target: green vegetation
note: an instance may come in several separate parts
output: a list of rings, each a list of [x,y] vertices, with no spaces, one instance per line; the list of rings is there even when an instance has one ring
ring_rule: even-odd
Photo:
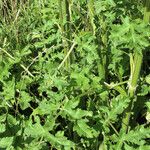
[[[128,0],[126,1],[118,0],[35,0],[0,0],[0,104],[0,149],[13,150],[135,150],[149,150],[150,144],[150,76],[149,72],[150,68],[150,0]]]

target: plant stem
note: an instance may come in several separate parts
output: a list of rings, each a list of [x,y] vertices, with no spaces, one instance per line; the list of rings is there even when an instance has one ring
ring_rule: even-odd
[[[135,51],[134,56],[133,64],[131,64],[133,69],[131,70],[130,77],[128,93],[131,100],[131,101],[128,108],[125,111],[125,115],[122,121],[122,131],[126,132],[126,133],[128,132],[128,128],[131,115],[131,112],[134,104],[134,100],[136,97],[135,93],[137,86],[137,84],[141,68],[143,57],[142,51],[141,54],[137,52],[136,53]],[[145,23],[149,23],[150,19],[150,2],[149,0],[145,0],[144,7],[145,5],[145,8],[143,20]]]
[[[60,69],[65,62],[66,60],[67,62],[67,57],[68,59],[70,55],[74,48],[76,44],[75,42],[74,42],[67,54],[66,53],[65,57],[61,63],[58,67],[58,71]]]
[[[72,40],[71,27],[71,8],[72,2],[71,1],[73,0],[65,0],[66,8],[66,28],[65,26],[66,38],[68,39],[67,44],[68,49],[67,47],[68,51],[71,47],[71,42],[70,41]],[[74,62],[74,54],[72,50],[70,57],[69,56],[68,61],[69,65]]]
[[[100,57],[100,61],[99,59],[97,63],[98,67],[98,70],[100,78],[104,80],[105,82],[106,68],[105,66],[106,62],[106,54],[107,40],[106,29],[106,25],[103,19],[104,18],[100,18],[101,27],[103,32],[101,36],[101,41],[98,40],[100,38],[96,34],[96,30],[95,32],[96,26],[94,22],[94,0],[89,0],[88,3],[88,10],[89,16],[90,26],[89,24],[90,30],[91,30],[93,35],[97,37],[97,39],[100,45],[104,45],[103,46],[99,46],[98,53]]]
[[[144,15],[143,19],[145,23],[149,23],[150,21],[150,0],[145,0],[144,3],[144,8],[145,6],[144,11]]]
[[[108,70],[107,72],[108,60],[108,36],[107,27],[108,29],[107,24],[105,20],[105,17],[102,17],[100,21],[101,25],[101,30],[102,28],[101,32],[102,30],[101,37],[101,41],[100,56],[100,67],[99,65],[100,72],[102,76],[102,79],[105,81],[107,81],[107,74]]]
[[[96,29],[94,22],[94,0],[89,0],[88,5],[88,10],[90,22],[91,28],[93,35],[95,35],[95,27]]]
[[[69,4],[68,0],[60,0],[58,1],[59,5],[59,12],[60,24],[62,32],[62,36],[65,37],[65,38],[62,39],[62,40],[64,47],[64,55],[66,56],[68,52],[69,46],[70,43],[65,40],[66,37],[67,37],[70,41],[70,13]],[[70,66],[70,57],[67,57],[67,61],[66,59],[64,66],[65,65],[66,70],[68,70],[69,72]],[[65,28],[65,24],[66,22],[66,26]]]
[[[138,80],[140,73],[142,63],[143,55],[137,52],[135,52],[134,55],[135,55],[134,57],[133,64],[130,65],[133,65],[133,69],[131,70],[130,77],[128,85],[129,86],[128,90],[128,94],[131,100],[131,101],[128,108],[125,111],[125,115],[122,121],[122,130],[127,133],[128,132],[128,128],[131,114],[131,111],[133,107],[134,100],[136,97],[135,93],[137,86]]]
[[[113,83],[109,84],[105,82],[104,83],[105,86],[109,89],[113,89],[117,91],[122,95],[127,96],[127,95],[126,91],[119,85],[122,85],[126,83],[127,83],[127,81],[123,81],[125,82],[121,82],[116,84]]]
[[[4,49],[1,49],[0,47],[0,50],[4,52],[8,57],[15,61],[15,57],[14,57],[10,54]],[[32,77],[34,77],[32,74],[28,69],[29,68],[27,68],[22,64],[19,65]]]
[[[99,43],[98,47],[98,51],[99,59],[97,62],[98,67],[98,71],[100,79],[104,81],[107,81],[108,77],[108,70],[107,68],[109,63],[108,60],[109,62],[108,57],[108,35],[107,28],[108,28],[107,24],[105,20],[105,17],[101,16],[100,16],[99,20],[100,24],[100,30],[101,30],[99,34],[97,33],[96,32],[96,37],[97,43]]]
[[[135,52],[134,60],[133,69],[131,72],[131,77],[129,83],[129,90],[128,88],[129,97],[131,98],[131,102],[128,108],[126,109],[124,119],[123,117],[122,124],[122,130],[126,132],[128,132],[128,128],[131,115],[131,109],[132,111],[134,101],[133,101],[135,97],[135,93],[137,85],[138,79],[140,73],[141,67],[143,56],[144,55],[137,53],[139,52]],[[145,0],[145,4],[144,2],[145,8],[144,15],[143,19],[145,23],[149,23],[150,17],[150,9],[149,11],[150,6],[150,2],[149,0]]]

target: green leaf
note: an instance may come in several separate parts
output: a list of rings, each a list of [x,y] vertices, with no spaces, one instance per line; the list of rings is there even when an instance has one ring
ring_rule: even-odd
[[[33,114],[45,115],[50,114],[51,114],[52,116],[53,112],[55,112],[59,109],[60,105],[59,103],[55,103],[57,104],[50,102],[52,101],[47,101],[46,99],[42,99],[44,100],[39,103],[39,108],[38,106],[35,110],[34,108]]]
[[[13,142],[14,137],[3,137],[5,138],[1,138],[0,141],[0,148],[7,148],[11,147],[11,146]]]
[[[83,117],[87,116],[92,117],[92,114],[94,114],[90,111],[83,110],[78,108],[76,109],[74,109],[78,106],[79,102],[80,99],[74,98],[76,99],[72,99],[70,100],[66,99],[64,106],[62,110],[63,110],[62,115],[66,116],[66,115],[72,118],[73,119],[81,119]]]
[[[4,81],[3,92],[2,93],[5,99],[6,100],[10,100],[14,99],[15,93],[15,78],[12,79],[12,80],[5,82]]]
[[[150,74],[146,76],[145,79],[148,84],[150,84]]]
[[[5,132],[6,128],[5,124],[4,123],[2,124],[1,122],[0,127],[0,133]]]
[[[57,126],[56,122],[55,121],[56,118],[50,115],[48,116],[47,116],[44,126],[45,129],[49,131],[52,131],[53,130],[55,126]]]
[[[126,109],[124,108],[127,108],[130,101],[131,100],[127,97],[125,97],[121,95],[118,96],[113,98],[112,101],[111,106],[111,110],[108,109],[110,108],[104,107],[103,107],[99,110],[103,110],[101,111],[107,114],[104,122],[105,122],[104,124],[109,122],[110,121],[114,121],[114,123],[117,119],[117,116],[122,113],[124,113],[122,112]]]
[[[55,135],[55,137],[57,141],[56,143],[60,143],[58,144],[63,145],[65,150],[70,150],[68,149],[74,148],[74,143],[67,139],[68,138],[64,136],[64,131],[58,131]]]
[[[66,111],[67,115],[71,116],[73,119],[81,119],[82,117],[89,116],[91,117],[92,116],[92,112],[91,111],[87,111],[79,109],[73,110],[69,109],[71,110],[65,110],[67,109],[63,110]]]
[[[145,128],[144,126],[140,126],[138,127],[134,130],[131,130],[128,134],[124,136],[124,140],[128,141],[128,142],[136,144],[140,146],[140,145],[144,145],[146,143],[145,139],[150,137],[150,128]]]
[[[20,94],[19,103],[22,110],[23,110],[29,107],[30,106],[29,102],[31,101],[31,97],[30,96],[27,92],[23,91],[21,91]]]
[[[83,119],[81,120],[77,120],[77,121],[74,126],[73,129],[75,131],[80,135],[78,136],[83,136],[89,138],[93,138],[98,136],[98,132],[89,126],[87,124],[87,120]]]
[[[39,137],[44,136],[46,131],[44,129],[39,123],[37,123],[33,125],[32,126],[31,122],[27,122],[29,123],[26,123],[25,131],[25,135],[30,136],[34,138],[38,138]]]
[[[142,86],[141,84],[141,89],[140,93],[138,93],[139,96],[143,96],[147,95],[150,91],[150,86],[149,86],[145,84],[143,84]]]

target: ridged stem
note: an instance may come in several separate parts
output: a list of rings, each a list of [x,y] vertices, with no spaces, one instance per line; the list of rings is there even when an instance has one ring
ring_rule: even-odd
[[[136,53],[135,51],[134,56],[133,64],[131,64],[133,67],[130,74],[130,77],[128,85],[129,86],[128,90],[128,94],[131,100],[129,106],[125,111],[123,120],[122,121],[122,131],[127,133],[128,132],[129,120],[130,122],[131,113],[133,106],[134,100],[136,97],[135,93],[136,91],[138,80],[140,73],[142,63],[143,55],[137,52]]]
[[[66,56],[68,52],[68,51],[70,48],[70,42],[69,40],[71,40],[71,28],[70,23],[71,19],[70,21],[71,16],[70,11],[71,11],[70,8],[70,4],[68,0],[60,0],[58,1],[59,5],[59,12],[60,24],[62,32],[63,37],[66,37],[63,39],[64,51],[64,55]],[[65,62],[65,65],[64,63],[66,70],[68,70],[69,72],[70,68],[70,55]],[[68,41],[67,42],[65,38],[69,39],[68,40]]]
[[[129,106],[125,111],[125,115],[122,121],[122,131],[128,132],[128,128],[131,115],[132,108],[134,104],[133,105],[134,101],[132,100],[134,100],[136,96],[135,93],[137,86],[137,84],[141,68],[143,57],[142,51],[141,54],[137,52],[135,52],[134,55],[134,59],[132,68],[133,68],[130,75],[129,88],[128,90],[129,96],[131,100],[131,102]],[[144,8],[144,12],[143,21],[148,24],[150,21],[150,1],[148,0],[144,0],[146,1],[143,1]]]
[[[94,22],[94,0],[89,0],[88,5],[88,9],[89,17],[90,25],[93,35],[95,35],[95,27],[96,29]]]

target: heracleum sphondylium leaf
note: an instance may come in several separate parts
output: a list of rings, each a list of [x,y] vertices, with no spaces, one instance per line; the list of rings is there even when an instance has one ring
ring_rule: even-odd
[[[149,19],[149,1],[145,0],[144,3],[138,0],[123,1],[121,0],[77,0],[79,1],[72,0],[44,1],[36,0],[23,2],[16,0],[15,2],[11,1],[1,2],[0,5],[0,64],[0,131],[0,149],[31,149],[35,150],[57,149],[67,150],[74,149],[91,149],[98,150],[105,149],[116,150],[123,149],[127,150],[138,149],[144,150],[148,149],[149,143],[149,106],[149,39],[150,34]]]

